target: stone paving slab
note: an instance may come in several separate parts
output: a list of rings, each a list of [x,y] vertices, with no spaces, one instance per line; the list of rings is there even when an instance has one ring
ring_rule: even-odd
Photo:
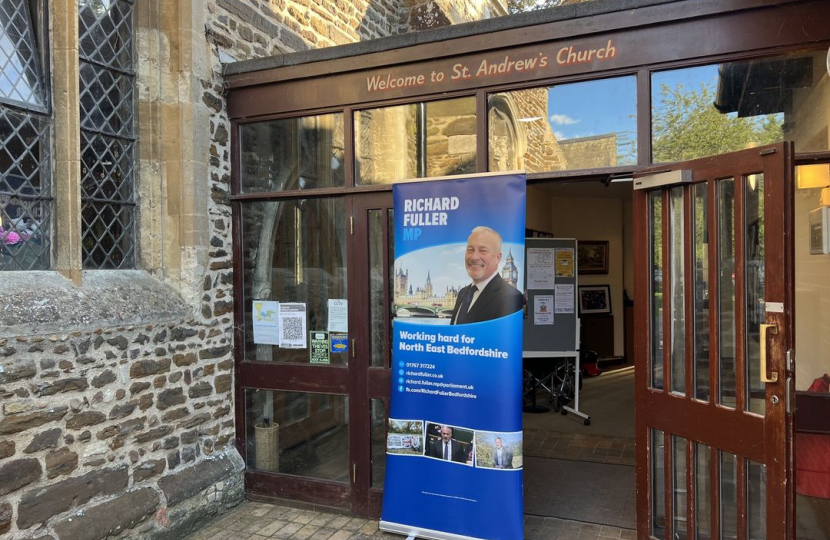
[[[524,428],[523,453],[528,456],[593,462],[634,466],[636,463],[635,442],[633,438],[611,436],[599,434],[578,434],[529,428]]]
[[[404,540],[403,536],[378,531],[376,520],[369,520],[348,515],[256,502],[246,501],[184,540],[266,540],[271,539],[296,540]],[[525,515],[525,540],[632,540],[636,538],[635,531],[631,530],[540,516]]]

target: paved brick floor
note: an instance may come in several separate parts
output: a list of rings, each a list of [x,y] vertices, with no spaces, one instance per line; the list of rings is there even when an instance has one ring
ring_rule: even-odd
[[[279,539],[318,540],[365,540],[379,538],[401,540],[402,536],[382,532],[377,529],[377,521],[358,518],[347,515],[255,502],[245,502],[191,536],[186,540],[256,540]],[[536,516],[525,516],[525,539],[530,540],[584,540],[635,539],[635,532],[630,530]]]

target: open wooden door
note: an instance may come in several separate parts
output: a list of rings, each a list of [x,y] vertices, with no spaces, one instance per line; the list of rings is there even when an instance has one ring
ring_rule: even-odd
[[[792,145],[785,143],[671,165],[655,173],[634,178],[636,407],[638,539],[793,539],[794,521],[792,447],[792,365],[787,365],[793,340]]]

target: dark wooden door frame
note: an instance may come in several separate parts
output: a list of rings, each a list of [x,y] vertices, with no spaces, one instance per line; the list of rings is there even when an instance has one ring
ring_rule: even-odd
[[[381,241],[383,257],[383,300],[390,298],[389,289],[393,285],[388,280],[389,256],[388,241],[391,225],[387,220],[388,209],[392,207],[392,193],[387,191],[354,195],[352,208],[353,228],[350,251],[353,256],[349,268],[350,326],[353,330],[354,342],[353,348],[355,368],[352,372],[352,404],[359,413],[352,415],[355,423],[352,427],[352,465],[355,471],[352,511],[357,515],[368,517],[380,517],[382,490],[371,487],[372,460],[371,435],[371,399],[382,399],[388,405],[390,386],[390,349],[391,337],[389,325],[384,325],[383,339],[384,361],[382,367],[371,367],[371,348],[372,344],[371,325],[367,319],[369,315],[367,307],[370,306],[369,243]],[[370,238],[368,217],[370,209],[382,212],[382,238]],[[383,321],[391,321],[389,302],[383,301]]]
[[[255,389],[300,392],[312,392],[351,395],[353,391],[355,367],[350,357],[348,366],[325,366],[272,362],[245,361],[243,348],[240,344],[245,343],[244,330],[244,293],[242,252],[237,246],[242,245],[242,216],[241,207],[245,199],[232,201],[233,215],[234,263],[235,333],[235,371],[236,447],[247,463],[247,449],[246,416],[247,406],[246,391]],[[265,500],[272,499],[288,499],[348,509],[353,496],[353,477],[350,473],[348,483],[263,471],[247,468],[245,472],[246,489],[253,498]],[[345,196],[345,215],[350,216],[352,209],[352,199]],[[353,256],[350,245],[347,249],[347,267],[352,268]],[[352,436],[353,408],[350,403],[350,440]],[[350,465],[354,460],[352,447],[350,443]],[[234,154],[238,153],[237,144],[233,144]]]
[[[637,473],[637,507],[638,539],[650,538],[652,498],[650,482],[651,427],[666,433],[664,460],[665,537],[671,539],[673,498],[671,476],[673,470],[670,435],[678,435],[686,440],[687,535],[694,538],[695,510],[694,442],[703,442],[711,447],[712,532],[718,519],[719,497],[717,493],[717,448],[737,455],[741,464],[745,458],[767,465],[767,538],[794,538],[793,416],[787,409],[787,385],[791,385],[794,373],[786,370],[786,352],[793,348],[794,314],[794,274],[792,189],[793,155],[791,142],[771,146],[666,166],[659,169],[691,169],[694,183],[709,181],[709,221],[710,299],[717,298],[717,240],[717,214],[715,210],[715,180],[732,177],[737,183],[745,174],[764,172],[766,300],[784,303],[784,313],[766,312],[766,322],[778,325],[778,335],[768,337],[769,370],[779,372],[779,382],[766,384],[766,419],[742,412],[746,390],[742,377],[736,377],[736,408],[731,410],[717,404],[718,329],[717,308],[710,308],[710,397],[708,402],[695,401],[690,367],[693,349],[689,346],[694,318],[686,308],[686,381],[685,396],[672,395],[670,391],[670,364],[666,345],[663,356],[664,390],[649,389],[650,369],[650,268],[635,273],[635,318]],[[649,267],[649,215],[647,190],[634,193],[634,260]],[[684,188],[685,274],[693,277],[689,247],[692,237],[692,183]],[[741,295],[736,296],[736,374],[743,374],[745,330]],[[671,274],[664,244],[663,270],[664,282],[663,337],[665,343],[671,336],[665,277]],[[743,467],[738,467],[738,516],[746,512]],[[668,188],[662,188],[663,243],[668,244]],[[743,197],[736,188],[736,224],[743,216]],[[742,229],[736,227],[736,253],[743,253]],[[742,267],[736,266],[736,293],[743,287]],[[691,278],[687,278],[685,299],[688,307]],[[773,396],[777,397],[778,405],[770,404]]]

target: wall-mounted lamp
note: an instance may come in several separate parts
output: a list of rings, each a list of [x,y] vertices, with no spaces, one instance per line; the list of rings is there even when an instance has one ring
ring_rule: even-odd
[[[830,186],[830,164],[817,164],[815,165],[802,165],[796,167],[796,185],[798,189],[811,189],[822,188]]]

